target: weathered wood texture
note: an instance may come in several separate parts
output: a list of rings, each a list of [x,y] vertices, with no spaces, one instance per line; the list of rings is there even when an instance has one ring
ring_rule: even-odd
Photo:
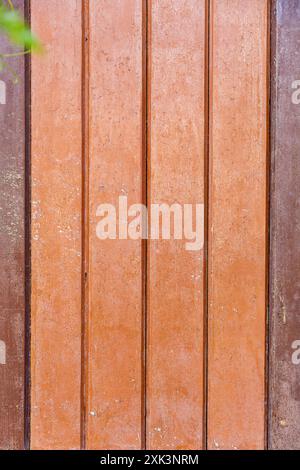
[[[265,335],[266,217],[267,130],[268,0],[211,0],[211,4],[210,113],[209,236],[208,327],[208,449],[260,449],[264,447],[265,351]]]
[[[22,449],[24,445],[24,376],[25,302],[24,277],[25,271],[24,194],[25,172],[25,74],[24,57],[5,59],[9,67],[0,73],[0,258],[1,262],[0,293],[0,449]],[[16,49],[11,47],[5,37],[1,33],[0,38],[0,54],[16,52]],[[14,6],[23,12],[24,0],[16,0]],[[14,83],[16,77],[18,82]]]
[[[31,360],[31,443],[33,449],[75,449],[80,447],[80,408],[81,356],[81,189],[81,36],[81,0],[31,0],[32,26],[45,44],[46,52],[42,57],[32,56],[32,300],[31,321],[32,325]]]
[[[149,240],[148,261],[148,288],[147,407],[147,446],[152,449],[187,449],[202,448],[203,388],[203,245],[199,251],[187,251],[186,240],[174,240],[174,230],[171,240]],[[190,0],[183,2],[171,2],[167,0],[154,0],[149,3],[149,124],[148,204],[194,204],[204,203],[204,121],[205,85],[205,0]],[[204,229],[202,219],[199,234],[202,238]]]
[[[271,251],[270,274],[270,378],[269,382],[270,400],[269,445],[271,449],[300,449],[300,279],[299,275],[300,257],[300,201],[299,196],[300,174],[300,142],[299,138],[300,132],[300,0],[274,0],[272,11],[272,90],[271,101],[272,105],[271,146],[271,237],[270,247]]]
[[[87,348],[87,447],[91,449],[139,449],[142,445],[142,382],[142,244],[140,240],[118,239],[101,240],[96,236],[97,225],[101,220],[99,206],[103,204],[113,204],[116,209],[118,218],[119,197],[127,197],[128,206],[142,202],[143,140],[143,52],[142,48],[143,34],[143,10],[141,0],[116,0],[112,2],[104,0],[91,0],[89,4],[90,12],[90,63],[89,86],[90,91],[89,132],[90,161],[89,168],[89,215],[90,225],[88,243],[89,268],[88,273]],[[117,234],[120,227],[118,222]]]
[[[151,449],[200,449],[205,439],[205,401],[208,400],[208,448],[257,449],[264,447],[265,352],[266,232],[268,0],[148,0],[63,0],[32,0],[32,25],[46,44],[46,55],[32,58],[32,376],[31,442],[34,449],[74,449],[84,445],[89,449],[138,449],[145,445]],[[119,196],[128,196],[128,207],[133,203],[203,204],[208,195],[209,234],[208,287],[206,281],[203,242],[203,205],[200,209],[200,250],[189,251],[184,240],[164,240],[150,240],[146,243],[139,240],[120,239],[118,222],[116,239],[100,240],[97,231],[104,215],[98,207],[102,204],[114,204],[118,219]],[[208,308],[208,363],[204,353],[205,302]],[[204,376],[208,365],[208,397],[204,396],[205,384]],[[210,49],[210,82],[208,87],[208,45]],[[205,41],[210,15],[210,43]],[[207,191],[208,156],[209,160],[209,195]],[[82,27],[86,35],[82,53]]]

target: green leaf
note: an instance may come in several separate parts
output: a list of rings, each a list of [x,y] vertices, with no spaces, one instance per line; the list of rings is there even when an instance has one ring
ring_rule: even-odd
[[[42,52],[42,46],[40,42],[36,36],[32,33],[29,27],[26,23],[18,11],[14,9],[9,8],[4,4],[3,0],[0,0],[0,28],[7,36],[12,43],[16,45],[21,46],[28,50],[35,52]]]

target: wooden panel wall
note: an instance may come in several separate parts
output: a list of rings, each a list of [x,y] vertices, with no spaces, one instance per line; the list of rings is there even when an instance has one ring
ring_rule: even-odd
[[[24,362],[25,314],[25,216],[24,190],[25,186],[25,76],[24,57],[2,59],[7,63],[7,67],[1,72],[0,79],[0,212],[0,258],[1,264],[0,287],[0,428],[0,449],[20,449],[24,447],[24,378],[25,366]],[[4,36],[0,34],[0,54],[16,53],[16,48],[12,48]],[[14,5],[23,12],[24,6],[24,0],[17,0]]]
[[[265,357],[267,213],[268,0],[51,0],[31,0],[32,26],[45,44],[45,55],[32,57],[32,174],[31,373],[31,448],[36,449],[199,449],[207,445],[209,449],[262,449],[265,436]],[[24,92],[9,85],[10,104],[0,105],[2,122],[9,122],[19,139],[8,139],[2,128],[1,188],[13,195],[9,202],[1,196],[1,256],[9,274],[0,278],[3,306],[0,317],[6,337],[0,336],[0,353],[5,342],[12,369],[0,363],[0,378],[6,383],[0,397],[6,408],[0,408],[0,447],[23,447],[24,303]],[[100,240],[97,231],[103,215],[100,204],[115,204],[119,218],[119,197],[128,196],[128,206],[135,203],[193,205],[198,204],[200,250],[188,251],[185,240],[165,240],[130,240],[118,238],[122,220],[118,221],[116,239]],[[294,215],[298,204],[284,192],[283,183],[294,184],[297,174],[296,163],[277,189],[284,196],[288,214]],[[280,237],[272,249],[280,254],[280,280],[291,264],[292,255],[284,262]],[[283,284],[284,303],[295,313],[295,292]],[[293,382],[283,395],[297,402],[296,368],[292,368]],[[276,203],[272,207],[274,224],[289,224]],[[278,115],[285,110],[293,116],[298,106],[289,109],[285,97],[274,108]],[[291,239],[290,250],[296,250],[296,238],[282,227],[279,235]],[[281,13],[295,11],[297,2],[287,1]],[[271,441],[274,447],[291,441],[281,437]],[[287,355],[274,347],[274,361]],[[273,319],[274,334],[279,336],[279,320]],[[280,344],[293,339],[286,333]],[[278,67],[291,64],[284,57]],[[289,157],[295,159],[296,146],[292,148]],[[274,182],[282,174],[275,169]],[[279,384],[272,394],[282,393]],[[22,79],[23,61],[18,62]],[[287,133],[285,120],[280,132]],[[298,129],[292,125],[292,139]],[[20,119],[12,120],[17,109]],[[280,151],[276,159],[283,165]],[[280,308],[275,296],[274,309]]]
[[[278,0],[273,2],[272,19],[272,151],[271,186],[271,241],[270,286],[270,415],[269,446],[273,449],[300,449],[300,443],[300,283],[299,279],[300,249],[299,203],[300,165],[299,161],[300,145],[299,137],[300,127],[300,71],[299,64],[300,54],[299,50],[300,38],[300,0]]]
[[[209,231],[208,328],[208,448],[213,449],[263,449],[264,443],[265,351],[266,219],[267,129],[268,0],[211,0],[210,106]]]
[[[149,241],[148,280],[148,335],[147,358],[147,442],[150,449],[196,449],[202,447],[203,389],[203,248],[196,251],[187,251],[186,240],[172,240],[153,240]],[[205,0],[189,0],[185,2],[171,2],[167,0],[154,0],[150,2],[149,17],[150,34],[149,79],[149,160],[148,184],[149,204],[204,204],[204,134],[205,80]],[[200,228],[201,237],[204,231],[203,222]]]
[[[44,57],[33,56],[32,61],[32,267],[31,350],[31,443],[33,449],[75,449],[80,447],[81,331],[81,217],[82,202],[81,109],[81,0],[52,0],[31,0],[32,26],[42,39],[46,49]]]

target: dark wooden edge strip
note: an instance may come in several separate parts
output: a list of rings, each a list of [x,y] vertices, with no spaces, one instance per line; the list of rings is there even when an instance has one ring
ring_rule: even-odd
[[[4,96],[0,105],[0,202],[0,257],[1,261],[0,298],[0,337],[2,354],[0,360],[0,449],[6,449],[19,450],[24,448],[24,421],[25,347],[25,218],[25,131],[26,125],[25,114],[25,60],[23,54],[16,57],[3,58],[8,66],[1,72],[2,89]],[[11,46],[2,33],[0,39],[1,53],[13,53],[20,50]],[[23,14],[25,4],[24,0],[14,0],[14,7]]]
[[[300,80],[299,58],[300,28],[300,0],[272,0],[271,76],[271,186],[270,233],[270,277],[269,374],[269,422],[268,443],[270,449],[300,449],[300,286],[299,276],[300,256],[299,201],[300,168],[299,160],[300,144],[299,136],[300,126],[300,112],[299,87],[300,81],[297,85],[295,80]]]

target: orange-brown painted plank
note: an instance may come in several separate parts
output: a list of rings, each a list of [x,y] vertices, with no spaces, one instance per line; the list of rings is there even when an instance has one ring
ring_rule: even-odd
[[[173,240],[174,231],[170,240],[149,240],[148,259],[148,303],[147,322],[148,326],[147,355],[147,446],[152,449],[197,449],[202,447],[203,389],[203,247],[198,251],[187,251],[185,246],[186,240]],[[192,204],[195,212],[195,203],[204,204],[204,145],[205,61],[205,0],[189,0],[182,2],[171,2],[167,0],[154,0],[149,3],[149,77],[151,81],[149,93],[149,142],[150,146],[148,182],[148,204]],[[203,236],[203,222],[199,234]]]
[[[264,445],[265,354],[266,240],[266,179],[267,157],[267,76],[268,0],[211,0],[211,19],[210,98],[210,157],[208,292],[208,442],[209,449],[262,449]]]
[[[118,215],[119,196],[128,196],[128,205],[142,202],[143,138],[143,78],[143,12],[141,0],[90,0],[89,5],[90,15],[90,63],[89,86],[90,93],[89,134],[89,215],[90,223],[88,243],[87,334],[86,348],[88,364],[87,368],[86,441],[88,449],[140,449],[142,442],[142,240],[111,239],[101,240],[95,233],[102,218],[99,211],[100,204],[114,204]]]
[[[24,229],[25,207],[24,192],[25,182],[25,61],[23,56],[3,59],[8,65],[0,70],[0,260],[1,264],[0,287],[0,449],[8,449],[19,450],[24,448],[24,417],[25,329],[25,234]],[[0,54],[6,54],[15,53],[19,48],[12,47],[1,30],[0,35]],[[22,13],[24,9],[24,0],[16,0],[13,5]]]
[[[32,244],[31,379],[31,445],[33,449],[75,449],[80,447],[80,388],[81,366],[81,30],[81,0],[76,0],[31,0],[32,25],[43,41],[46,51],[43,57],[33,56],[32,61]]]

